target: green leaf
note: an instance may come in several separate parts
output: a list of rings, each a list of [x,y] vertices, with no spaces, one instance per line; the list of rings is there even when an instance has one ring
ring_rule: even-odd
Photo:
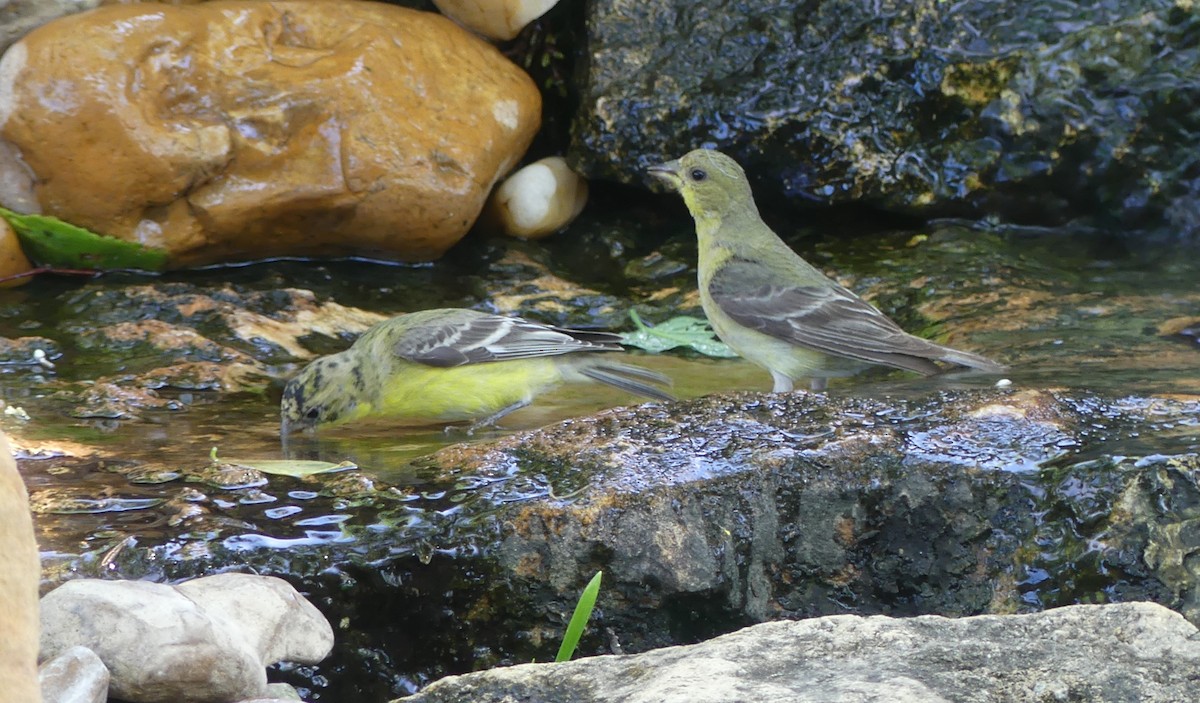
[[[679,316],[651,327],[645,324],[635,310],[630,310],[630,316],[637,328],[635,332],[622,334],[622,344],[639,348],[656,353],[679,347],[686,347],[710,357],[731,358],[738,356],[733,350],[716,338],[706,320],[688,316]]]
[[[267,474],[298,477],[349,470],[358,468],[356,464],[346,461],[336,464],[329,462],[310,460],[239,460],[233,463],[254,469]]]
[[[100,235],[50,216],[34,215],[22,215],[0,207],[0,216],[7,220],[19,237],[24,251],[29,258],[41,265],[60,268],[104,270],[119,269],[138,269],[150,271],[161,271],[166,267],[167,257],[165,251],[145,247],[137,243]]]
[[[586,625],[589,620],[597,598],[603,571],[598,571],[585,587],[577,603],[567,627],[561,644],[555,659],[556,662],[569,661],[573,655]]]

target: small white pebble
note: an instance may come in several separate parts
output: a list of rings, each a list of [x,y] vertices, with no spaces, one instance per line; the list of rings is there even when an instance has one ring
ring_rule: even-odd
[[[5,415],[14,417],[22,421],[29,421],[32,419],[25,410],[18,406],[12,406],[10,405],[4,408],[4,413]]]
[[[492,39],[506,41],[515,38],[525,26],[551,9],[560,0],[434,0],[435,5],[441,13],[467,28]]]
[[[564,228],[578,216],[587,201],[587,183],[567,165],[562,157],[549,157],[524,167],[511,175],[494,192],[488,206],[495,220],[506,233],[512,236],[534,239],[552,234]]]
[[[54,363],[47,359],[45,353],[42,349],[35,349],[33,352],[33,362],[47,369],[54,369],[55,367]]]
[[[1012,380],[1005,378],[998,380],[995,384],[995,388],[1007,388],[1012,386]]]

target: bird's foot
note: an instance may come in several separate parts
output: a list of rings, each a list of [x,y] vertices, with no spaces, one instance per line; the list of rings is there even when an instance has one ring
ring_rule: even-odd
[[[444,431],[448,434],[452,431],[462,431],[468,436],[473,436],[476,430],[492,427],[502,418],[507,415],[529,405],[530,401],[526,400],[522,400],[505,407],[493,414],[477,421],[473,422],[464,428],[460,426],[447,426]]]

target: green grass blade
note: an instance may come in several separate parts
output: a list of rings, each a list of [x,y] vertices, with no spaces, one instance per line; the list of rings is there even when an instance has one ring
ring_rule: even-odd
[[[603,571],[598,571],[584,589],[577,603],[572,616],[568,624],[555,661],[561,662],[570,660],[573,655],[584,630],[589,620],[597,598]]]

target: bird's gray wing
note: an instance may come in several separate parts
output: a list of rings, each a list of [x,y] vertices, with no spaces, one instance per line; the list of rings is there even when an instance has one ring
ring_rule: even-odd
[[[788,285],[779,281],[770,270],[750,261],[733,259],[721,267],[711,278],[709,290],[713,300],[721,310],[738,324],[788,342],[826,353],[910,370],[925,374],[935,373],[940,369],[930,360],[941,356],[941,347],[907,333],[882,313],[850,291],[830,280],[818,285]]]
[[[564,329],[516,318],[462,310],[440,315],[408,331],[392,348],[395,354],[409,361],[436,367],[452,367],[468,364],[559,355],[579,351],[597,351],[620,350],[618,334]]]

